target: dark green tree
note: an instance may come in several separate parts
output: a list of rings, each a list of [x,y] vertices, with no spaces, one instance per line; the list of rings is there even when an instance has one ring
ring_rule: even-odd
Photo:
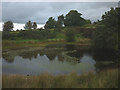
[[[32,23],[33,22],[29,21],[25,24],[25,28],[24,26],[25,29],[30,30],[32,29]]]
[[[112,8],[111,9],[111,10],[107,12],[105,12],[105,13],[102,17],[102,23],[107,27],[116,27],[118,24],[118,13],[120,12],[119,9],[120,8],[114,8],[116,9]]]
[[[91,24],[91,21],[90,20],[86,20],[86,23],[84,24]]]
[[[46,29],[48,29],[55,28],[56,24],[56,22],[54,18],[52,17],[50,17],[46,23],[44,27]]]
[[[58,15],[58,19],[56,23],[56,27],[59,28],[63,27],[64,22],[64,18],[63,14],[59,16]]]
[[[3,31],[11,31],[14,27],[13,22],[12,21],[8,21],[4,23],[3,26]]]
[[[111,10],[107,12],[105,12],[105,13],[102,17],[101,24],[98,28],[97,26],[97,30],[94,32],[93,36],[94,46],[97,48],[104,48],[113,49],[117,49],[118,47],[118,26],[120,26],[120,25],[119,21],[120,22],[118,18],[119,18],[120,14],[120,8],[114,8],[116,9],[112,8],[111,9]]]
[[[83,26],[81,25],[85,24],[85,19],[84,19],[80,16],[83,14],[79,13],[77,13],[79,12],[75,10],[71,10],[65,17],[64,24],[66,26]]]
[[[37,23],[35,22],[34,21],[32,27],[34,30],[37,29]]]

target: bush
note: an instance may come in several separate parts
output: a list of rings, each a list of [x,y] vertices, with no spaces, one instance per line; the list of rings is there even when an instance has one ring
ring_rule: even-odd
[[[75,32],[71,29],[67,30],[66,29],[65,35],[67,43],[68,42],[74,42],[75,40]]]
[[[79,27],[77,28],[76,29],[76,33],[82,33],[82,36],[86,38],[92,38],[92,36],[95,30],[96,32],[96,29],[92,28],[83,28]]]
[[[117,28],[112,27],[110,28],[102,27],[98,27],[96,31],[94,32],[93,37],[93,41],[95,48],[101,48],[114,49],[117,47],[118,43],[118,42],[117,39],[118,41],[117,36],[118,38],[117,32]]]
[[[97,29],[93,35],[93,39],[94,45],[96,48],[100,48],[113,49],[118,50],[118,26],[120,26],[120,25],[117,24],[120,24],[119,19],[118,19],[120,15],[119,10],[120,12],[120,8],[114,8],[116,9],[112,8],[111,9],[111,10],[107,12],[106,11],[104,15],[102,15],[101,25],[103,25],[98,27],[97,28]]]
[[[15,40],[17,35],[13,33],[12,33],[9,31],[3,31],[2,34],[2,39],[4,39]]]
[[[51,30],[23,30],[21,31],[17,32],[19,33],[14,32],[14,33],[6,31],[5,33],[5,30],[2,34],[3,39],[15,40],[17,38],[28,39],[32,39],[41,40],[51,38],[49,39],[54,38],[56,37],[56,33],[54,32],[49,31]]]

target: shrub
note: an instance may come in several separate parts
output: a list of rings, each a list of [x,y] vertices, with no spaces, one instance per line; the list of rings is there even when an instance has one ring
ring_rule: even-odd
[[[17,35],[17,34],[12,33],[8,31],[3,31],[2,34],[2,39],[6,39],[15,40]]]
[[[23,30],[21,31],[16,35],[17,38],[22,38],[22,39],[36,39],[36,40],[43,40],[43,39],[53,38],[56,37],[56,34],[54,32],[51,32],[50,30],[41,30],[41,31],[40,30],[29,30],[29,31],[28,30],[24,30],[24,31]],[[10,36],[9,35],[11,35],[10,33],[7,33],[7,35],[4,35],[4,38],[8,39]],[[14,36],[12,36],[14,38]],[[8,36],[9,36],[9,37]]]
[[[71,29],[67,30],[66,29],[65,35],[67,43],[68,42],[74,42],[75,40],[75,32]]]

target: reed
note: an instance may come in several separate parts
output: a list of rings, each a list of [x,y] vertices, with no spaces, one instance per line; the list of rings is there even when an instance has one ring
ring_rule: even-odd
[[[48,73],[44,73],[38,76],[33,76],[17,75],[3,75],[2,80],[4,81],[2,82],[3,88],[118,88],[118,71],[117,69],[113,69],[111,70],[103,71],[99,73],[95,74],[91,72],[83,74],[84,75],[77,75],[76,73],[72,73],[65,75],[57,75],[55,76]]]

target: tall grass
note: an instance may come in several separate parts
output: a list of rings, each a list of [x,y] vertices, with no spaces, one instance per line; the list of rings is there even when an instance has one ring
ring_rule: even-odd
[[[25,48],[32,47],[37,47],[42,46],[40,47],[45,46],[44,42],[34,41],[34,40],[20,41],[20,42],[13,40],[3,40],[2,43],[2,47],[3,51],[6,50],[13,50]]]
[[[3,84],[3,88],[118,88],[118,73],[117,69],[112,69],[114,70],[110,70],[99,72],[101,73],[94,74],[90,72],[91,73],[87,73],[82,75],[77,75],[76,73],[72,73],[67,75],[58,75],[54,76],[48,73],[44,73],[38,76],[33,76],[17,75],[3,75],[3,79],[2,79],[3,81],[2,86]]]

